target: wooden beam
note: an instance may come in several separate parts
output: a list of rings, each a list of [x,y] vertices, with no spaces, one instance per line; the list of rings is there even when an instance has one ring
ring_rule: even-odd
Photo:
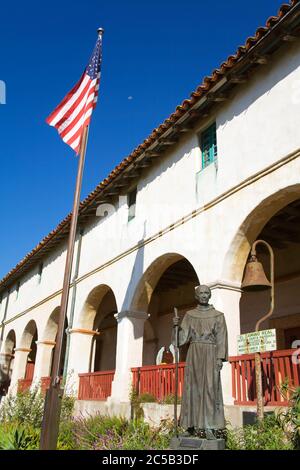
[[[228,82],[235,84],[241,84],[247,82],[248,78],[245,74],[240,74],[242,75],[229,75],[228,78]]]
[[[299,38],[300,37],[294,34],[292,34],[288,32],[283,32],[281,36],[281,39],[286,42],[294,42],[298,40]]]
[[[164,139],[159,139],[159,144],[166,145],[172,145],[176,143],[178,141],[174,139],[175,140],[171,139],[170,140]]]
[[[175,131],[184,133],[189,132],[192,130],[193,126],[194,125],[187,126],[186,124],[181,126],[179,125],[172,126]]]
[[[136,178],[140,176],[140,173],[136,172],[138,171],[133,172],[133,171],[130,173],[128,173],[127,177],[133,179],[131,178]],[[136,165],[135,168],[136,170]]]
[[[251,63],[255,63],[263,65],[267,64],[269,61],[269,56],[265,55],[263,55],[255,54],[250,60]]]
[[[228,98],[225,94],[221,93],[208,93],[207,98],[209,101],[218,102],[223,102],[227,100],[228,100]]]
[[[191,109],[193,110],[189,110],[188,113],[192,118],[199,117],[203,114],[202,113],[199,109]]]
[[[136,166],[141,168],[145,167],[149,167],[151,164],[150,160],[144,159],[136,163]]]
[[[147,152],[146,153],[146,157],[152,158],[156,158],[161,156],[161,154],[157,152],[151,151]]]
[[[124,187],[128,185],[128,183],[124,181],[119,181],[121,182],[116,182],[115,185],[116,188],[120,188]]]

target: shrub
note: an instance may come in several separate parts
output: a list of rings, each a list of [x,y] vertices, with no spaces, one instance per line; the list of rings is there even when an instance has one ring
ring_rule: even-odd
[[[227,429],[226,438],[226,448],[232,450],[292,450],[293,445],[281,425],[277,417],[273,414],[265,417],[262,423],[258,422],[253,425],[248,425],[243,428],[233,430]]]
[[[104,416],[98,414],[85,418],[78,418],[73,420],[73,430],[77,445],[78,448],[83,449],[88,449],[92,450],[104,448],[105,449],[109,449],[118,448],[119,442],[118,436],[122,436],[127,425],[127,421],[123,418]]]
[[[156,397],[152,394],[147,392],[144,393],[139,395],[139,399],[140,403],[152,403],[157,402],[157,401]]]
[[[31,426],[24,427],[19,425],[13,424],[2,424],[0,428],[0,450],[31,450],[38,449],[39,443],[39,432]]]
[[[167,405],[174,404],[175,402],[175,395],[173,394],[169,394],[160,401],[161,404],[165,404]],[[181,397],[177,397],[177,404],[181,404]]]
[[[163,427],[157,428],[152,428],[146,423],[140,420],[135,421],[131,421],[128,425],[124,438],[123,443],[123,450],[150,450],[167,449],[169,444],[170,439],[169,430]]]
[[[73,419],[69,419],[71,420],[62,420],[60,424],[58,439],[57,444],[57,449],[60,450],[76,450],[77,448],[77,442],[76,437],[74,433],[74,423]]]
[[[280,411],[278,414],[278,419],[293,444],[295,449],[300,449],[300,387],[292,387],[287,384],[284,384],[281,391],[285,398],[289,400],[290,407],[286,410]]]
[[[73,396],[66,395],[64,394],[62,399],[61,414],[61,421],[67,421],[72,419],[72,417],[74,409],[75,401],[75,397]]]
[[[129,421],[122,417],[113,417],[96,415],[85,418],[78,418],[73,420],[73,425],[70,431],[73,437],[68,434],[68,438],[71,443],[72,448],[91,450],[115,450],[122,449],[126,450],[145,449],[167,449],[171,435],[170,431],[171,427],[168,423],[163,423],[158,429],[152,429],[149,425],[138,419]],[[60,448],[67,448],[62,446],[62,439]]]
[[[22,392],[18,392],[16,396],[8,395],[1,404],[0,413],[0,448],[7,449],[37,449],[39,446],[40,434],[44,408],[44,397],[40,392],[38,386],[33,389]],[[58,443],[58,449],[76,449],[76,440],[72,429],[73,425],[72,415],[76,398],[64,395],[62,401],[61,416]]]
[[[37,386],[34,389],[23,392],[18,392],[15,396],[11,395],[7,395],[1,405],[0,412],[0,422],[11,422],[28,425],[34,428],[40,428],[42,421],[44,405],[44,399]]]

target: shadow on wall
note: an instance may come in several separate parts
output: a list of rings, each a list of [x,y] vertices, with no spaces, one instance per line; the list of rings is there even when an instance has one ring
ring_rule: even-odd
[[[145,238],[146,230],[146,221],[144,221],[143,235],[141,239],[138,243],[139,247],[137,251],[133,267],[131,273],[126,292],[122,306],[121,311],[130,309],[135,292],[136,287],[138,284],[144,273],[144,253],[145,247],[143,243]]]

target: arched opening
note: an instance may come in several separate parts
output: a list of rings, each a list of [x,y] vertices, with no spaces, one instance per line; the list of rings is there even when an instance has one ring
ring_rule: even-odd
[[[285,188],[271,195],[266,198],[252,210],[240,226],[231,243],[228,251],[226,255],[222,272],[222,278],[237,282],[241,282],[245,266],[252,244],[258,237],[266,223],[277,213],[286,207],[299,199],[300,191],[300,184],[296,184]]]
[[[277,343],[268,348],[262,343],[261,354],[263,397],[266,405],[279,406],[285,406],[289,404],[288,397],[284,398],[282,392],[282,384],[285,383],[292,387],[299,382],[300,372],[299,363],[293,360],[300,343],[300,305],[298,292],[300,285],[300,185],[295,185],[284,189],[262,201],[249,215],[241,226],[230,247],[225,261],[223,273],[224,278],[242,282],[246,264],[252,244],[257,240],[264,240],[270,244],[274,252],[275,297],[274,310],[271,317],[260,324],[260,330],[275,329]],[[240,342],[245,346],[238,351],[240,355],[231,358],[232,374],[233,396],[237,405],[254,404],[256,399],[254,356],[255,348],[246,347],[246,342]],[[270,308],[270,291],[242,292],[239,305],[240,321],[240,334],[255,332],[256,322],[267,314]],[[257,244],[257,259],[262,263],[266,275],[270,278],[270,255],[263,245]]]
[[[89,365],[89,372],[94,372],[110,370],[114,370],[116,365],[117,326],[117,322],[114,316],[118,311],[115,296],[111,288],[106,285],[99,285],[90,292],[82,310],[80,318],[80,327],[98,332],[93,337],[91,347]]]
[[[4,353],[13,355],[15,346],[16,346],[16,337],[15,332],[14,330],[10,330],[5,340],[4,347]]]
[[[261,325],[261,329],[275,328],[277,337],[277,349],[292,349],[295,340],[300,340],[300,302],[298,293],[300,286],[300,198],[282,207],[266,222],[255,238],[267,241],[271,246],[274,252],[275,268],[275,307],[272,316]],[[240,304],[241,333],[254,332],[256,321],[269,311],[270,303],[270,291],[261,291],[261,292],[242,293]],[[257,253],[259,259],[262,263],[266,274],[270,279],[269,260],[269,253],[258,244]]]
[[[38,333],[36,324],[34,320],[31,320],[26,326],[22,336],[21,343],[21,347],[30,350],[27,357],[27,361],[25,373],[25,380],[31,380],[33,379],[35,363],[36,359],[37,347]]]
[[[172,356],[167,354],[163,357],[162,352],[163,348],[168,349],[171,343],[172,327],[172,319],[174,315],[174,307],[178,308],[178,313],[182,317],[186,311],[196,306],[195,295],[195,287],[200,284],[198,277],[192,265],[187,259],[180,255],[172,253],[164,255],[153,262],[144,275],[137,288],[133,301],[133,310],[139,310],[148,312],[150,314],[149,318],[145,323],[143,350],[143,365],[152,365],[164,360],[172,361]],[[181,348],[180,355],[180,361],[185,361],[186,349]]]
[[[116,356],[117,334],[117,322],[114,316],[117,312],[117,307],[115,297],[111,289],[104,296],[99,304],[93,325],[93,330],[97,331],[100,333],[94,336],[93,341],[93,348],[94,352],[93,363],[93,368],[94,372],[99,371],[114,370],[116,366]]]
[[[3,352],[1,353],[0,376],[0,385],[1,389],[0,391],[0,395],[5,395],[7,392],[10,384],[13,367],[14,361],[14,350],[16,346],[16,336],[14,330],[10,330],[6,337],[4,344]]]

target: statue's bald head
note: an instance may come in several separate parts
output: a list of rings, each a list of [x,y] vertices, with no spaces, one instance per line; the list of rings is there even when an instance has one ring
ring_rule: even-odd
[[[198,302],[202,305],[207,305],[211,296],[211,290],[208,286],[204,285],[200,285],[195,288],[195,297]]]

